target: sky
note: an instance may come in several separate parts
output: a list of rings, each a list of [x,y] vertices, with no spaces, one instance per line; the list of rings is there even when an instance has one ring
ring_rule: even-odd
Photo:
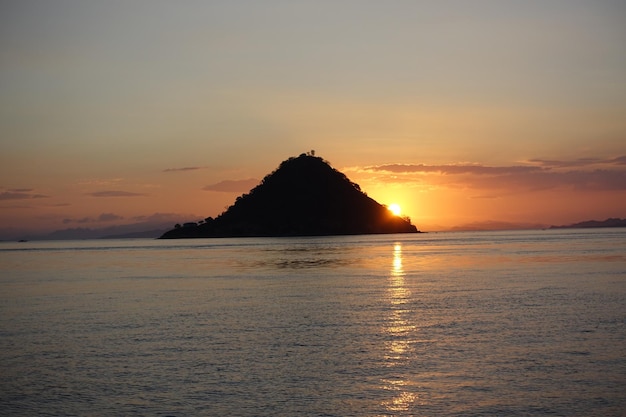
[[[397,204],[420,230],[447,230],[469,225],[489,228],[501,223],[532,225],[567,224],[584,220],[626,216],[626,2],[617,0],[489,1],[352,0],[330,1],[173,1],[148,0],[95,2],[59,0],[0,0],[0,239],[33,230],[44,231],[80,227],[95,228],[151,220],[176,223],[217,216],[287,158],[312,150],[357,183],[368,195],[383,204]]]

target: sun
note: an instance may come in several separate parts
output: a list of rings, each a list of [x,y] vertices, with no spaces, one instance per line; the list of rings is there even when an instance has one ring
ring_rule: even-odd
[[[401,207],[397,204],[394,203],[389,205],[388,208],[394,215],[399,216],[401,212]]]

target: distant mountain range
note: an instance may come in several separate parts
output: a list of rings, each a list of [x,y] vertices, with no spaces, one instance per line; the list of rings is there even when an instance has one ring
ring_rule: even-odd
[[[132,224],[111,226],[102,228],[71,228],[54,231],[50,233],[35,235],[29,235],[22,238],[25,240],[72,240],[95,239],[143,238],[157,238],[171,227],[171,222],[158,224],[151,222],[141,222]]]
[[[449,228],[450,231],[475,231],[518,230],[534,230],[546,228],[547,225],[535,223],[517,223],[497,221],[484,221],[480,222],[467,223]]]
[[[187,223],[180,225],[164,234],[162,238],[231,237],[256,236],[309,236],[398,233],[417,233],[417,229],[408,219],[394,215],[386,206],[380,204],[362,192],[359,186],[351,181],[342,173],[331,167],[325,160],[310,153],[290,158],[282,162],[277,170],[267,175],[260,183],[248,193],[237,198],[234,204],[216,218],[208,218],[199,223]]]
[[[568,225],[556,226],[551,226],[550,229],[578,228],[593,228],[626,227],[626,219],[614,218],[609,218],[603,221],[592,220],[585,221]]]
[[[478,231],[501,230],[527,230],[550,229],[584,228],[598,228],[621,227],[626,227],[626,219],[610,218],[603,221],[592,220],[580,222],[568,225],[555,226],[557,225],[549,226],[537,223],[517,223],[493,221],[489,221],[470,223],[457,226],[451,228],[450,231]]]
[[[71,228],[59,230],[46,234],[25,236],[24,240],[68,240],[101,239],[146,238],[157,238],[171,230],[171,222],[159,224],[151,222],[143,222],[134,224],[113,226],[102,228]],[[493,221],[479,222],[457,226],[450,229],[452,231],[475,231],[498,230],[566,229],[571,228],[593,228],[626,227],[626,219],[610,218],[603,221],[592,220],[566,225],[548,227],[540,224],[497,222]],[[196,226],[197,223],[190,223]]]

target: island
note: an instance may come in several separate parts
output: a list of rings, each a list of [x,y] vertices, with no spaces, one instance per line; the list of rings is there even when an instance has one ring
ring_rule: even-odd
[[[418,229],[411,223],[409,218],[395,215],[388,208],[369,197],[353,182],[312,151],[283,161],[277,169],[268,175],[251,191],[238,197],[235,202],[216,218],[209,217],[202,221],[177,224],[175,228],[163,234],[160,239],[219,237],[264,237],[347,235],[370,234],[419,233]]]

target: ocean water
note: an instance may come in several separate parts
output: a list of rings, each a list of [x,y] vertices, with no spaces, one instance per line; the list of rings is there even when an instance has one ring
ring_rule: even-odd
[[[0,415],[281,416],[626,416],[626,229],[596,229],[329,237],[178,240],[118,240],[0,243]]]

